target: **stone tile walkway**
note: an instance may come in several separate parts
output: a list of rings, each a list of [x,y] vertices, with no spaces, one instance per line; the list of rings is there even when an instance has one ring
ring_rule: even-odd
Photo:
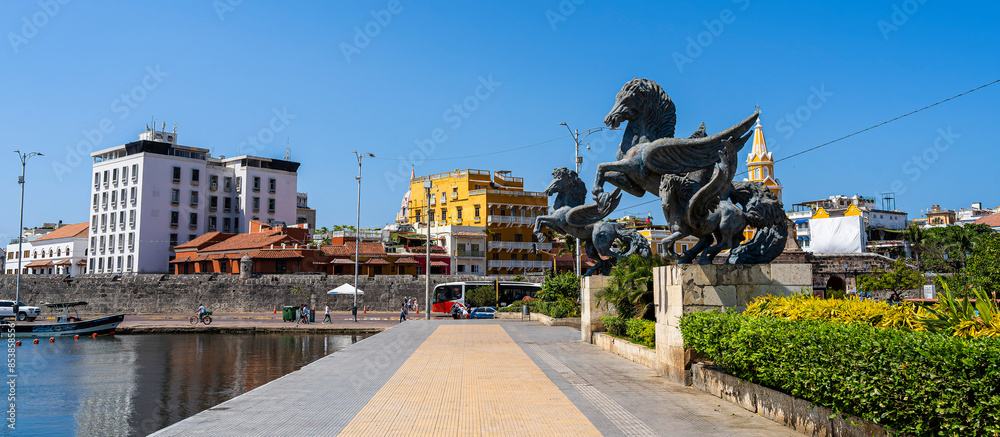
[[[517,321],[422,320],[406,322],[326,357],[278,380],[170,426],[155,435],[202,435],[227,436],[295,434],[306,435],[563,435],[793,436],[801,434],[700,391],[667,382],[648,369],[579,341],[578,330]]]

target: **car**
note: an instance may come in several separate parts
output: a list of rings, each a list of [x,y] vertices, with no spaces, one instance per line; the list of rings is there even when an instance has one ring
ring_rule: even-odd
[[[34,321],[41,313],[40,308],[33,306],[28,306],[21,302],[17,302],[18,307],[18,313],[15,318],[20,321]],[[0,300],[0,319],[10,318],[14,318],[13,308],[15,301],[11,300]]]
[[[472,310],[469,317],[472,319],[491,319],[495,318],[495,314],[497,311],[497,309],[492,307],[477,307]]]

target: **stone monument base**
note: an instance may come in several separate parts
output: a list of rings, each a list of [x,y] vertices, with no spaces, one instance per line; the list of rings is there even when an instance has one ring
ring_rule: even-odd
[[[657,371],[671,380],[687,385],[691,384],[691,367],[693,351],[686,349],[679,328],[679,316],[694,311],[723,311],[731,309],[742,312],[753,298],[768,295],[787,295],[812,291],[812,264],[767,264],[745,265],[686,264],[654,268],[654,302],[656,310],[656,337]]]

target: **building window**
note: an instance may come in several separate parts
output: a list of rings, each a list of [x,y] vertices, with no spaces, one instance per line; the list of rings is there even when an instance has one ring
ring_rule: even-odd
[[[463,264],[458,264],[457,267],[457,272],[460,273],[464,273],[465,271],[465,267],[467,267]]]
[[[96,236],[90,238],[90,251],[93,252],[94,252],[96,246],[96,242],[97,238]]]
[[[523,242],[523,235],[519,233],[515,233],[517,234],[514,234],[514,241],[517,242]]]
[[[492,259],[495,260],[499,260],[499,254],[497,253],[493,253],[492,255]]]
[[[241,193],[242,191],[242,177],[236,177],[236,191],[237,193]]]
[[[121,234],[118,239],[118,248],[119,252],[124,251],[125,245],[125,241],[124,234]]]
[[[105,251],[106,245],[106,241],[107,241],[105,236],[100,236],[99,243],[99,248],[102,253]]]
[[[429,210],[428,213],[428,221],[430,222],[434,222],[435,220],[435,211],[433,210]]]
[[[224,177],[224,184],[223,191],[228,193],[232,191],[232,177]]]
[[[268,201],[268,213],[273,214],[275,213],[275,208],[276,202],[274,198],[269,198]]]
[[[269,193],[273,193],[272,194],[276,192],[276,179],[274,178],[269,178],[268,183],[268,189]]]
[[[480,266],[476,264],[472,264],[474,265],[471,265],[471,270],[473,273],[477,273],[480,272]]]
[[[193,234],[189,234],[188,237],[187,241],[191,241],[195,239],[197,236]]]
[[[170,214],[170,227],[176,228],[178,226],[179,218],[179,212],[177,211],[171,211]]]
[[[208,216],[208,231],[211,232],[216,230],[216,216],[210,216],[212,215]]]
[[[111,191],[111,204],[113,207],[117,206],[117,190],[113,191]]]
[[[135,187],[131,187],[130,190],[130,200],[132,205],[135,205],[137,201],[137,188]]]
[[[134,209],[129,211],[129,225],[132,227],[136,226],[135,225],[135,220],[136,212]]]
[[[456,208],[456,220],[462,221],[462,209],[463,208],[460,207]]]
[[[93,201],[92,203],[93,207],[92,207],[94,212],[99,210],[99,195],[95,193],[94,195],[93,193]]]
[[[442,209],[441,212],[441,221],[446,222],[447,222],[447,209]]]
[[[192,169],[191,172],[191,185],[194,186],[198,186],[200,182],[200,170],[198,169]]]
[[[138,164],[133,164],[132,167],[132,181],[134,182],[138,180],[139,174]]]
[[[109,193],[106,192],[102,193],[102,207],[103,209],[107,209],[108,205],[108,194]]]
[[[181,168],[176,166],[174,168],[173,166],[172,177],[172,182],[175,183],[179,183],[181,179]]]
[[[119,223],[121,228],[124,229],[125,227],[125,223],[126,215],[125,211],[121,211],[119,214]]]
[[[198,213],[189,213],[189,228],[193,229],[197,228],[198,220]]]
[[[100,183],[100,172],[98,172],[94,174],[94,187],[95,189],[99,189]]]
[[[102,231],[106,229],[107,225],[107,218],[106,214],[101,214],[101,225]]]
[[[224,213],[230,213],[232,208],[232,199],[228,197],[224,197],[226,198],[223,198],[224,209]]]
[[[120,202],[122,207],[126,207],[127,193],[126,189],[122,188],[120,192]]]
[[[208,210],[213,212],[217,210],[218,202],[218,197],[213,195],[214,196],[210,196],[209,208],[210,209]]]
[[[216,175],[210,175],[210,187],[209,187],[211,191],[217,191],[218,187],[218,176]]]
[[[258,212],[260,207],[260,198],[258,197],[253,197],[252,200],[252,211],[254,212]]]
[[[116,168],[112,170],[112,183],[115,185],[119,184],[118,183],[118,169]]]
[[[417,209],[415,217],[415,221],[418,223],[420,223],[422,222],[422,218],[421,211]]]
[[[127,260],[126,271],[132,271],[133,265],[133,257],[132,255],[128,255]]]
[[[169,246],[172,250],[177,244],[178,236],[179,235],[175,233],[171,233],[170,235],[169,233]]]
[[[128,178],[128,168],[129,167],[126,166],[122,167],[122,182],[125,183],[127,182]]]
[[[253,184],[252,189],[255,193],[260,191],[260,177],[253,177]]]
[[[193,189],[190,193],[190,207],[195,208],[198,206],[199,198],[199,192],[194,190]]]
[[[497,242],[501,241],[501,234],[497,233],[493,233],[492,236],[492,241]]]
[[[171,192],[171,204],[174,205],[178,205],[179,203],[179,189],[172,189]]]
[[[231,218],[227,217],[223,218],[223,232],[229,233],[231,229],[231,222],[232,222]]]
[[[109,171],[105,170],[103,173],[103,184],[105,188],[107,188],[109,184]]]
[[[239,219],[234,219],[233,222],[233,231],[234,233],[238,233],[240,232],[239,227],[239,223],[240,223]]]
[[[128,249],[133,251],[134,247],[135,233],[131,231],[128,235]],[[131,262],[130,265],[131,267]]]

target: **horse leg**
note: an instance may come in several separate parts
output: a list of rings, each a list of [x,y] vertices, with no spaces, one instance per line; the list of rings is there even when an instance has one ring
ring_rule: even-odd
[[[533,231],[534,235],[538,238],[539,242],[545,242],[545,235],[541,231],[542,226],[548,226],[550,216],[540,216],[536,217],[535,224]]]
[[[699,239],[698,243],[690,249],[684,252],[684,254],[681,258],[677,263],[680,264],[686,264],[691,263],[696,256],[700,253],[714,241],[712,235],[710,234]]]
[[[676,258],[679,256],[675,249],[675,242],[680,239],[688,235],[678,231],[673,233],[660,241],[660,246],[666,246],[668,250],[667,254],[672,258]]]
[[[608,178],[608,174],[613,174],[615,178],[611,182],[616,186],[637,197],[641,197],[646,191],[627,180],[627,172],[638,172],[639,168],[638,163],[623,160],[613,162],[601,163],[597,165],[595,180],[592,192],[594,200],[600,204],[607,203],[606,195],[603,188],[604,183]]]

